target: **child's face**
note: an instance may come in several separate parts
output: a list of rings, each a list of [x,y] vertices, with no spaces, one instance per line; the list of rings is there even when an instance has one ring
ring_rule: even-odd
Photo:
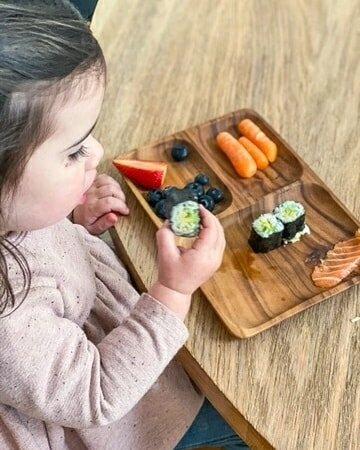
[[[25,168],[25,171],[18,190],[9,206],[6,228],[11,231],[26,231],[43,228],[64,219],[76,206],[84,201],[86,192],[94,181],[96,174],[96,168],[103,154],[103,148],[90,133],[96,122],[101,108],[104,91],[104,83],[95,78],[85,94],[75,93],[73,101],[71,97],[66,104],[55,110],[54,121],[54,133],[42,144],[36,149]]]

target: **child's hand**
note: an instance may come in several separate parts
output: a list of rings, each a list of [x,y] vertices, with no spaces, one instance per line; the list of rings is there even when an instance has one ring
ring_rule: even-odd
[[[198,237],[194,242],[191,248],[185,249],[177,247],[175,241],[175,236],[166,223],[156,234],[158,249],[158,280],[148,293],[174,311],[179,317],[184,318],[190,306],[191,294],[201,285],[211,277],[221,264],[226,242],[223,229],[217,218],[203,207],[200,206],[202,228]]]
[[[125,200],[125,196],[118,183],[111,177],[104,174],[100,174],[95,179],[94,183],[86,193],[86,199],[85,203],[76,207],[73,211],[72,217],[74,223],[82,225],[92,234],[100,234],[115,224],[118,218],[117,213],[127,215],[129,211]]]

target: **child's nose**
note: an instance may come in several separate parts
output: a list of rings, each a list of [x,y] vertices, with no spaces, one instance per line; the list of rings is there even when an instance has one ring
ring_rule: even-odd
[[[103,147],[102,146],[94,137],[90,136],[89,137],[88,145],[90,148],[90,154],[86,162],[86,170],[92,170],[96,168],[100,161],[104,153]]]

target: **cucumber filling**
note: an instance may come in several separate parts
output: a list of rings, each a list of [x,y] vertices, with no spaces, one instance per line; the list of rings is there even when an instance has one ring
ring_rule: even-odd
[[[199,205],[195,202],[190,200],[183,202],[177,204],[172,208],[170,218],[170,226],[172,230],[176,235],[181,236],[185,236],[189,237],[196,236],[199,232],[200,228],[200,224]]]
[[[294,222],[295,220],[305,214],[305,210],[302,204],[291,200],[288,200],[278,205],[274,210],[274,215],[280,220],[284,223]]]
[[[266,213],[259,216],[252,224],[254,231],[260,236],[264,238],[268,238],[270,236],[275,233],[281,232],[285,228],[281,221],[278,220],[272,213]]]

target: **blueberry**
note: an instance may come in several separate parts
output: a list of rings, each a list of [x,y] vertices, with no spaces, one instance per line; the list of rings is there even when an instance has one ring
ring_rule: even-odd
[[[176,144],[172,147],[171,151],[171,155],[173,159],[173,160],[178,161],[176,162],[182,161],[187,158],[189,154],[189,150],[188,149],[185,145],[181,144]]]
[[[152,189],[154,190],[150,190],[147,194],[147,200],[148,202],[151,206],[155,206],[156,203],[162,199],[163,194],[161,189]]]
[[[196,192],[190,189],[186,188],[182,188],[182,189],[174,187],[173,188],[168,190],[165,197],[164,198],[174,203],[175,204],[190,200],[191,200],[195,201],[196,193]]]
[[[205,192],[203,185],[199,184],[201,183],[194,182],[190,182],[184,187],[191,190],[195,192],[199,197],[203,195]]]
[[[207,190],[206,194],[213,198],[214,202],[217,203],[221,201],[224,197],[224,193],[223,192],[220,188],[214,187],[212,187]]]
[[[154,208],[155,210],[156,215],[161,218],[166,218],[166,212],[165,203],[165,199],[162,199],[156,203]]]
[[[213,198],[210,196],[205,194],[200,197],[198,202],[211,212],[214,208],[215,203]]]
[[[162,198],[165,198],[165,200],[168,196],[170,194],[175,190],[177,190],[177,188],[173,186],[166,186],[162,191]]]
[[[205,185],[209,183],[209,177],[206,175],[202,173],[200,173],[195,177],[194,181],[197,183],[202,184],[200,185]]]
[[[191,190],[193,191],[189,190],[192,192],[192,199],[194,202],[198,202],[200,197],[196,192],[197,191]]]

